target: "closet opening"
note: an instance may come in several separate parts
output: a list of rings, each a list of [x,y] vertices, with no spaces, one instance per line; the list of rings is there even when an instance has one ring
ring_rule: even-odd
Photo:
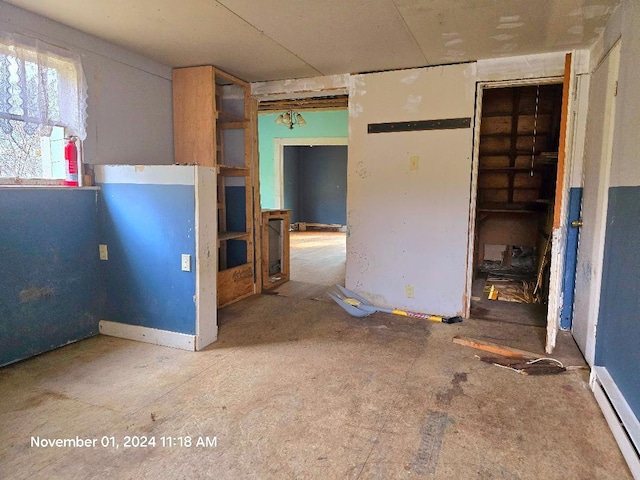
[[[549,291],[551,247],[561,122],[563,85],[559,82],[483,89],[480,124],[473,265],[473,277],[470,314],[474,318],[545,327],[547,320],[547,307]]]

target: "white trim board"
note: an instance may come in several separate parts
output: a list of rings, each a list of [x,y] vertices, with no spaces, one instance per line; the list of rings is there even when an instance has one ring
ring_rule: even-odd
[[[640,423],[605,367],[595,366],[592,371],[590,383],[596,399],[627,463],[635,479],[640,479]]]
[[[348,146],[348,137],[319,137],[317,138],[274,138],[274,174],[275,196],[277,204],[276,209],[280,209],[284,208],[283,162],[284,156],[284,146]]]
[[[99,325],[100,334],[158,345],[181,349],[191,351],[195,351],[196,336],[192,335],[145,327],[104,320],[100,320]]]
[[[476,107],[474,119],[474,137],[472,157],[471,196],[470,195],[466,277],[464,318],[469,318],[471,309],[473,274],[473,260],[475,244],[476,226],[477,191],[479,160],[479,152],[483,91],[486,89],[516,87],[522,87],[534,85],[563,84],[563,76],[547,76],[536,78],[499,80],[491,81],[477,81],[476,86]],[[551,283],[559,286],[549,292],[549,306],[547,310],[547,323],[559,324],[561,286],[564,264],[564,258],[559,256],[556,250],[552,250],[551,270],[552,274]],[[553,236],[553,249],[557,245],[564,245],[566,232],[566,225],[561,229],[554,229]],[[566,198],[569,187],[566,181],[559,187],[563,189],[563,212],[566,212],[567,206]],[[565,177],[570,173],[572,158],[568,155],[566,158]],[[569,128],[571,120],[569,118],[567,127]],[[563,63],[565,58],[563,53],[562,58]],[[552,345],[555,346],[555,338]],[[560,259],[562,264],[558,265]]]
[[[195,197],[196,283],[196,340],[195,349],[200,350],[217,340],[218,331],[217,320],[217,274],[218,270],[217,239],[217,203],[213,201],[216,197],[216,170],[212,167],[196,167],[195,172],[196,176]]]
[[[189,185],[193,186],[195,182],[195,166],[191,165],[95,165],[94,169],[95,173],[96,183],[145,184],[172,185]]]

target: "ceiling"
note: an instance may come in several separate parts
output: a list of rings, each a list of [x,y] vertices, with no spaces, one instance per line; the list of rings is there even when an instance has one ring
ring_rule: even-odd
[[[248,81],[260,81],[386,70],[471,61],[479,59],[559,51],[589,46],[597,39],[619,0],[212,0],[6,0],[6,2],[99,37],[172,67],[211,64]]]

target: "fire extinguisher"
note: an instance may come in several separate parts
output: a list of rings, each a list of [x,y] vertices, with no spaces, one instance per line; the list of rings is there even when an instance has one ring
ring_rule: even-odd
[[[71,186],[78,186],[78,152],[76,144],[76,137],[71,136],[67,139],[68,141],[64,148],[65,168],[65,176],[64,185]]]

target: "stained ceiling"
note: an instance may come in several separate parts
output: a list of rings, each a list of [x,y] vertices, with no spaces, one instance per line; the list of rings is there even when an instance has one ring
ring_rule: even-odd
[[[471,61],[479,59],[559,51],[590,46],[598,37],[620,0],[216,0],[6,0],[6,2],[99,37],[172,67],[207,64],[212,64],[248,81],[260,81],[405,68]]]

